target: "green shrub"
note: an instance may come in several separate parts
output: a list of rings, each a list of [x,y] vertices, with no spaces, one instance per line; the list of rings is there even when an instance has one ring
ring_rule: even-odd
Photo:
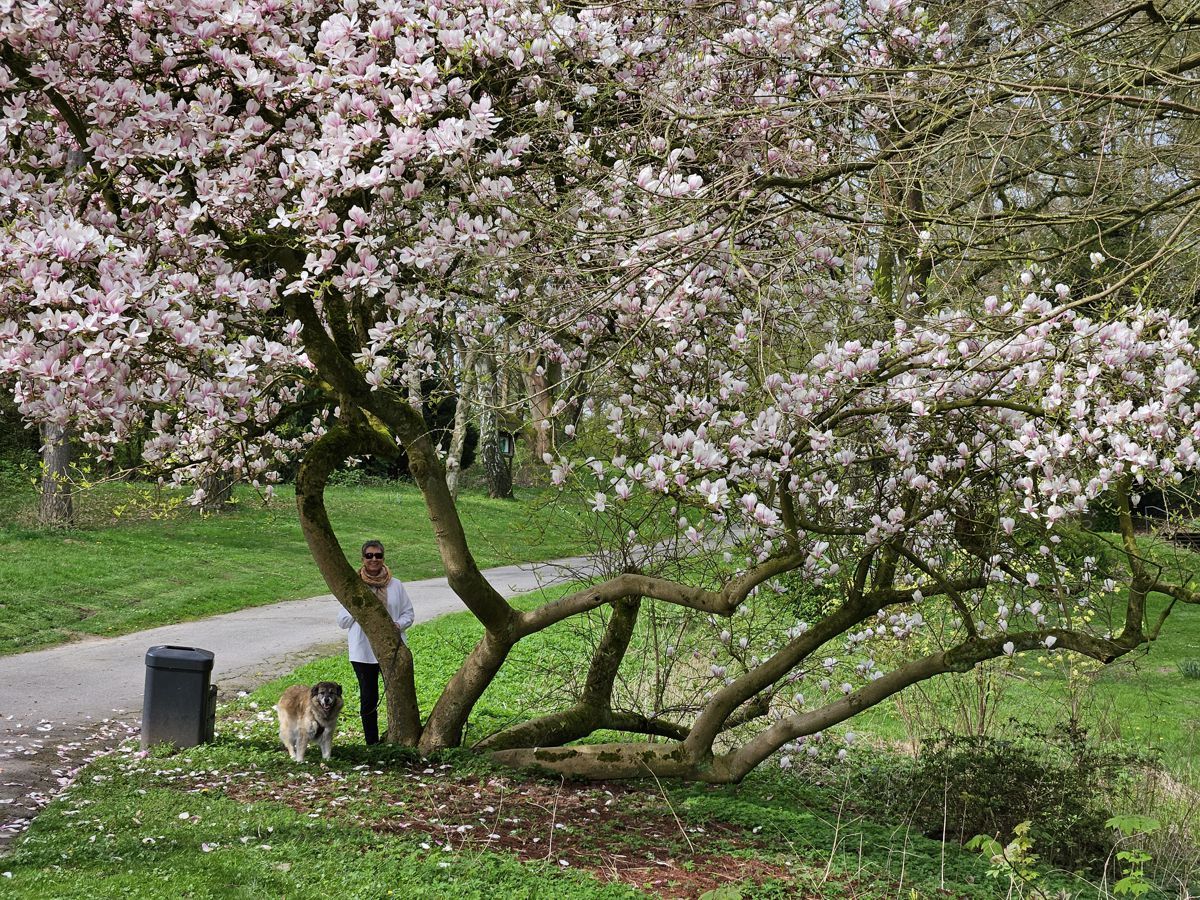
[[[1183,658],[1178,661],[1178,668],[1183,677],[1190,679],[1200,679],[1200,659],[1192,658]]]
[[[26,486],[34,482],[39,473],[39,458],[36,453],[29,451],[15,452],[0,454],[0,484],[8,483]]]
[[[1112,814],[1111,799],[1118,795],[1133,766],[1146,763],[1145,757],[1094,746],[1081,737],[1064,734],[1034,734],[1012,738],[950,737],[940,740],[909,765],[878,770],[866,796],[890,797],[891,813],[909,816],[925,835],[963,843],[980,834],[1007,839],[1022,822],[1030,822],[1030,834],[1042,859],[1066,870],[1099,870],[1112,847],[1112,836],[1106,822]]]

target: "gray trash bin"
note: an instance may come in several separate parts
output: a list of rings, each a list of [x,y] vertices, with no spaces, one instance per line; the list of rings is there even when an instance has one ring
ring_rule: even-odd
[[[160,645],[151,647],[145,655],[146,671],[141,737],[142,749],[168,741],[181,749],[213,740],[215,722],[216,688],[210,682],[214,661],[214,653],[200,648]]]

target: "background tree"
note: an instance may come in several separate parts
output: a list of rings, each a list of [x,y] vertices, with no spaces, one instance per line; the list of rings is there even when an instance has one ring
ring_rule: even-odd
[[[475,359],[476,371],[475,381],[477,393],[476,407],[479,411],[480,443],[479,450],[487,486],[488,496],[497,499],[513,499],[511,456],[505,452],[505,412],[507,407],[508,381],[493,352],[484,351],[477,354]]]
[[[43,526],[56,527],[70,526],[74,520],[74,507],[72,493],[72,480],[70,472],[72,457],[69,429],[49,422],[41,427],[41,475],[39,487],[38,522]]]

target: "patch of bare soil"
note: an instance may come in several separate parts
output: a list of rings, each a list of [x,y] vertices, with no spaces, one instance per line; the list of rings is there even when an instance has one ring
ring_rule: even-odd
[[[574,784],[518,780],[495,776],[457,776],[447,767],[391,771],[357,783],[319,780],[267,790],[246,783],[232,788],[231,796],[241,802],[268,800],[284,803],[306,814],[339,812],[381,833],[426,836],[429,849],[504,852],[521,859],[586,870],[607,881],[618,881],[665,898],[695,898],[712,889],[737,882],[792,881],[789,868],[736,853],[763,847],[745,828],[719,822],[686,823],[676,816],[664,796],[622,784]]]

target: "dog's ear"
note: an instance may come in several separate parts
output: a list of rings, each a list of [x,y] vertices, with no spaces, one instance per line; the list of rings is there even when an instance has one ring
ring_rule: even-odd
[[[319,684],[312,686],[310,693],[310,697],[316,697],[318,693],[320,688]]]
[[[339,682],[334,684],[336,690],[337,696],[341,697],[343,694],[343,689]]]

